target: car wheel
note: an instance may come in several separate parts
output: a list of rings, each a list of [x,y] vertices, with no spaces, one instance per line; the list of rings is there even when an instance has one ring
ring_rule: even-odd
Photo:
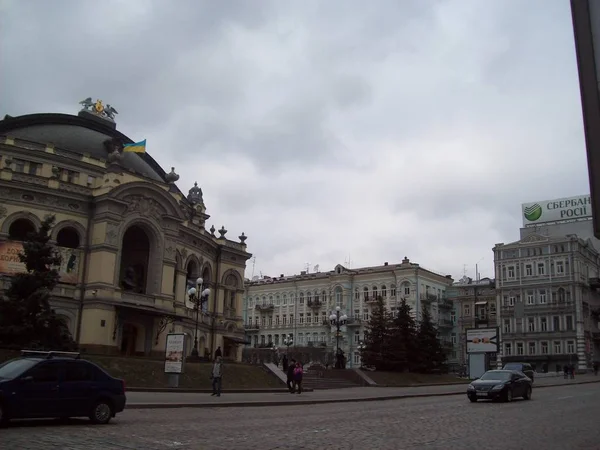
[[[526,400],[530,400],[532,395],[532,388],[530,387],[528,387],[525,394],[524,394],[523,398]]]
[[[467,397],[469,398],[470,402],[477,402],[477,398],[472,396]]]
[[[9,421],[8,415],[6,413],[5,408],[0,402],[0,427],[7,425]]]
[[[106,400],[101,400],[96,402],[90,413],[89,417],[91,421],[95,424],[106,424],[110,421],[113,416],[113,407],[110,401]]]
[[[513,398],[512,391],[511,389],[507,389],[505,396],[505,401],[507,402],[511,402]]]

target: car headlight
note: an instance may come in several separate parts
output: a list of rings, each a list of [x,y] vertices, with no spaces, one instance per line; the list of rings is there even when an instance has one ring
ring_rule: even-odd
[[[475,387],[471,384],[469,384],[467,388],[467,390],[475,390]]]
[[[494,390],[500,390],[505,386],[501,384],[497,385],[496,385],[491,389]]]

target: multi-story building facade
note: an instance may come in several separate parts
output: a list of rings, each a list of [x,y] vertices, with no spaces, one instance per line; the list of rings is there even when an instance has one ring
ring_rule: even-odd
[[[466,330],[473,328],[487,328],[497,326],[497,311],[495,285],[495,280],[488,278],[483,278],[476,280],[465,276],[447,289],[446,298],[453,302],[454,307],[451,315],[451,319],[454,326],[451,335],[453,350],[449,359],[450,364],[454,363],[462,366],[468,363],[468,356],[466,352]]]
[[[451,304],[444,299],[445,289],[452,284],[453,278],[427,270],[405,258],[401,264],[390,265],[386,263],[380,266],[349,269],[339,264],[332,271],[319,273],[303,273],[294,276],[266,277],[262,279],[246,282],[246,289],[244,314],[247,340],[255,347],[282,346],[286,336],[292,335],[295,347],[310,346],[333,347],[337,342],[329,320],[331,314],[338,306],[349,319],[339,343],[347,358],[349,368],[361,364],[357,346],[364,339],[365,325],[368,321],[375,300],[379,295],[384,299],[389,310],[394,313],[402,298],[406,299],[416,317],[420,317],[423,306],[429,306],[433,317],[439,324],[446,343],[449,345],[450,319]]]
[[[594,358],[594,337],[598,335],[597,323],[591,314],[600,304],[600,298],[595,291],[598,286],[599,254],[589,240],[584,240],[574,235],[560,236],[544,236],[531,231],[520,240],[509,244],[497,244],[494,248],[498,318],[502,343],[498,357],[498,364],[510,361],[526,361],[536,366],[536,370],[556,370],[566,364],[574,364],[580,370],[587,369]]]
[[[87,105],[78,115],[58,114],[34,114],[0,119],[0,290],[9,285],[11,276],[26,269],[16,259],[28,232],[38,229],[46,214],[54,214],[56,222],[51,232],[51,241],[63,257],[60,282],[54,291],[51,303],[57,314],[63,320],[82,350],[97,353],[132,355],[164,355],[166,334],[171,331],[185,333],[189,352],[192,348],[193,337],[197,333],[200,355],[210,355],[220,345],[226,358],[241,360],[244,331],[242,318],[243,276],[247,259],[251,256],[246,250],[245,235],[234,241],[226,237],[227,229],[206,228],[207,215],[201,187],[194,185],[185,196],[177,186],[178,177],[173,168],[168,173],[146,152],[126,152],[123,146],[134,142],[118,130],[113,113],[99,101],[94,104],[84,101]],[[195,284],[198,277],[204,278],[203,286],[211,289],[207,307],[208,313],[201,316],[201,323],[196,327],[196,315],[188,301],[188,283]]]

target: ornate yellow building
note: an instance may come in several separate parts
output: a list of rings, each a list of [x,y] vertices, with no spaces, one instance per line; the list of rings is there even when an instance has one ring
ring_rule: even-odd
[[[6,116],[0,123],[0,271],[3,285],[9,282],[9,275],[24,269],[16,256],[27,233],[40,225],[45,215],[53,214],[57,217],[51,238],[62,255],[61,282],[54,293],[53,306],[57,314],[64,318],[74,338],[84,351],[111,354],[140,355],[163,355],[167,332],[183,332],[187,334],[187,353],[191,353],[196,327],[196,314],[187,296],[188,288],[200,277],[204,279],[203,288],[211,288],[206,310],[199,315],[198,345],[200,356],[209,356],[220,346],[225,358],[240,360],[244,334],[242,318],[243,276],[246,262],[251,255],[246,250],[246,236],[242,233],[238,242],[226,239],[226,228],[205,230],[207,216],[201,189],[195,184],[185,197],[174,183],[179,179],[173,168],[167,174],[149,154],[124,151],[132,140],[116,130],[114,107],[87,99],[81,102],[84,108],[77,116],[62,114],[35,114],[16,117]]]

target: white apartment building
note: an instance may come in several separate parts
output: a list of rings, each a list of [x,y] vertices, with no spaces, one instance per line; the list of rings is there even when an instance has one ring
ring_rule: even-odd
[[[253,281],[246,281],[244,307],[246,338],[255,347],[284,346],[283,342],[287,335],[292,335],[295,347],[319,346],[333,349],[336,344],[335,329],[330,323],[329,317],[338,306],[349,319],[346,326],[341,329],[340,347],[347,357],[349,367],[360,366],[360,358],[357,346],[364,339],[365,325],[368,320],[374,300],[381,295],[390,311],[395,311],[401,299],[405,298],[412,309],[415,317],[419,317],[424,305],[429,305],[434,320],[438,322],[440,331],[449,345],[451,303],[445,300],[445,290],[453,281],[450,275],[442,275],[423,268],[405,257],[402,263],[352,269],[338,265],[330,272],[306,273],[291,276],[267,277]]]
[[[497,244],[494,248],[497,302],[500,313],[498,317],[502,345],[498,357],[498,362],[521,361],[533,363],[538,371],[554,371],[566,364],[574,364],[580,371],[589,368],[593,360],[598,358],[597,347],[594,343],[599,334],[597,323],[593,318],[591,312],[600,306],[600,298],[597,293],[599,270],[599,255],[590,240],[584,240],[574,235],[560,236],[545,236],[531,232],[520,240],[509,244]]]

